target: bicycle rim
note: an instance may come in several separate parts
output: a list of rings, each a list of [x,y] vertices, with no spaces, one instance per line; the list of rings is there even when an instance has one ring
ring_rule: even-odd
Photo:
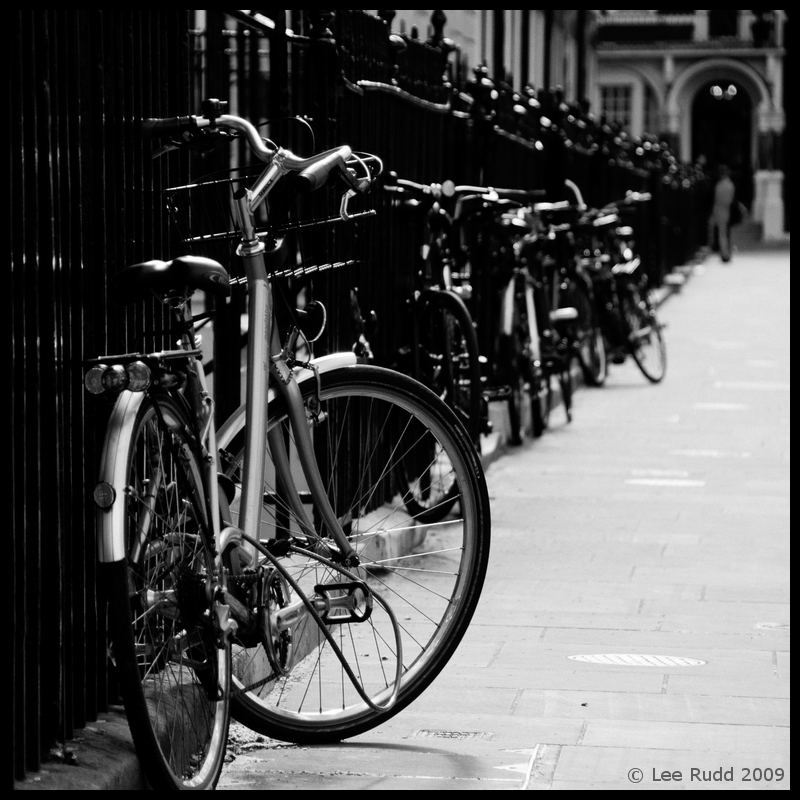
[[[368,701],[364,700],[316,622],[308,617],[287,635],[267,641],[233,643],[233,713],[241,722],[268,736],[287,741],[314,743],[340,740],[370,729],[406,706],[426,688],[451,657],[474,612],[484,578],[489,546],[489,504],[481,469],[465,431],[437,397],[408,377],[381,368],[356,366],[322,375],[322,413],[313,433],[318,459],[333,507],[361,560],[361,566],[351,571],[369,590],[380,594],[389,609],[375,602],[368,620],[328,625]],[[457,511],[436,523],[420,522],[404,504],[405,474],[412,470],[457,485]],[[330,542],[320,536],[300,552],[290,551],[279,562],[307,595],[327,594],[326,586],[344,581],[338,571],[308,554],[327,554]],[[261,541],[299,533],[294,515],[279,498],[273,476],[267,475]],[[238,433],[226,447],[230,475],[237,485],[243,454],[237,449],[243,418]],[[270,406],[270,426],[288,427],[280,400]],[[296,601],[296,593],[283,586],[270,602],[276,607]],[[402,642],[402,656],[394,643],[393,612]],[[392,694],[398,696],[392,708],[386,708]],[[230,508],[235,521],[237,499]]]
[[[663,379],[666,369],[666,347],[659,321],[649,301],[645,300],[638,289],[633,289],[625,300],[625,312],[630,331],[629,337],[631,352],[636,363],[643,374],[650,382],[657,383]]]
[[[127,448],[126,515],[127,560],[109,567],[109,611],[113,637],[112,654],[118,672],[128,720],[143,769],[153,787],[177,789],[214,788],[223,764],[229,716],[230,645],[218,646],[219,638],[212,622],[215,617],[208,589],[218,580],[213,545],[209,538],[200,463],[187,432],[189,422],[175,403],[165,398],[155,404],[149,398],[141,405],[131,441],[120,445]]]

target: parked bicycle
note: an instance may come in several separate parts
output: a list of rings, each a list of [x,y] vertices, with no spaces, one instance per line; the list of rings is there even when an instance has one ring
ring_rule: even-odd
[[[567,207],[570,217],[569,221],[557,228],[562,244],[561,264],[567,283],[565,290],[569,298],[569,304],[575,307],[577,314],[574,325],[574,334],[577,346],[577,354],[584,380],[591,386],[602,386],[607,376],[607,357],[604,337],[601,329],[600,314],[592,274],[586,267],[582,255],[582,242],[585,229],[587,205],[577,184],[567,178],[565,185],[573,194],[576,202]]]
[[[540,436],[549,425],[557,385],[568,423],[572,418],[572,397],[574,390],[572,366],[581,349],[581,333],[573,256],[575,241],[570,237],[574,207],[567,201],[537,202],[503,215],[503,222],[512,238],[514,257],[513,279],[508,282],[499,316],[501,331],[506,331],[517,368],[524,381],[530,408],[531,430],[534,437]],[[520,420],[517,438],[522,439],[524,414],[520,398],[519,412],[511,420]]]
[[[464,298],[469,298],[469,289],[463,282],[459,266],[458,221],[451,208],[465,189],[450,182],[423,184],[400,178],[389,172],[383,188],[392,195],[394,207],[412,213],[417,237],[416,285],[412,305],[411,343],[398,353],[398,367],[434,390],[455,412],[467,429],[480,453],[480,434],[487,432],[487,418],[482,401],[481,369],[479,347],[474,322]]]
[[[624,223],[622,216],[636,204],[649,201],[651,194],[629,191],[621,200],[611,203],[600,209],[587,210],[583,220],[584,226],[590,233],[584,252],[583,263],[592,276],[600,314],[599,319],[611,362],[622,363],[630,355],[649,381],[656,383],[662,380],[666,371],[666,345],[663,334],[663,324],[659,320],[650,294],[647,275],[642,268],[642,261],[636,250],[635,233],[633,227]]]
[[[264,735],[293,742],[331,742],[366,731],[408,705],[431,683],[455,651],[476,606],[486,570],[490,530],[489,500],[481,465],[465,428],[439,396],[409,377],[380,367],[359,364],[353,351],[300,360],[295,349],[302,325],[312,349],[326,317],[319,309],[295,311],[296,321],[281,339],[275,325],[272,280],[300,269],[325,269],[333,264],[302,265],[284,262],[282,240],[270,223],[288,198],[276,190],[291,175],[296,188],[310,190],[340,182],[340,223],[351,217],[348,200],[368,189],[379,161],[343,146],[304,159],[263,138],[249,121],[226,113],[219,100],[204,101],[202,115],[146,120],[142,132],[178,147],[201,147],[239,137],[261,165],[255,177],[220,178],[173,189],[168,195],[171,210],[190,222],[181,237],[190,251],[209,242],[237,241],[249,300],[246,401],[217,431],[189,299],[196,289],[224,298],[233,283],[227,268],[211,258],[191,254],[136,264],[119,272],[112,283],[120,301],[155,296],[173,312],[179,348],[94,359],[84,381],[89,391],[114,401],[93,498],[97,506],[98,557],[107,588],[111,649],[132,734],[147,777],[155,788],[212,788],[223,763],[230,714]],[[432,483],[445,495],[456,485],[457,512],[432,525],[407,501],[413,486],[429,496]],[[195,195],[221,191],[229,215],[213,230],[193,230]]]

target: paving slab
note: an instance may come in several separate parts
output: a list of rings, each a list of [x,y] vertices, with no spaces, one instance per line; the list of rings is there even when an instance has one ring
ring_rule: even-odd
[[[646,382],[632,362],[612,367],[605,387],[578,391],[571,425],[556,413],[551,430],[534,442],[496,450],[486,475],[493,506],[493,546],[486,586],[473,622],[452,661],[419,700],[372,731],[339,748],[292,754],[283,749],[257,782],[240,788],[345,788],[489,790],[590,789],[785,789],[789,787],[789,394],[788,256],[771,250],[767,254],[737,256],[727,268],[712,261],[702,270],[686,270],[683,290],[661,306],[669,352],[668,377],[657,387]],[[673,657],[657,666],[631,665],[635,655]],[[611,656],[626,656],[622,663],[575,661],[569,656]],[[224,780],[241,780],[243,762],[232,762]],[[760,780],[744,780],[744,769],[760,770]],[[705,663],[679,667],[688,657]],[[636,768],[642,772],[638,782],[628,776]]]
[[[515,704],[514,715],[533,716],[578,717],[586,720],[603,719],[624,719],[630,721],[679,722],[737,725],[745,722],[749,725],[789,726],[789,707],[783,698],[700,695],[638,693],[632,689],[617,691],[566,691],[526,689]]]
[[[589,720],[581,744],[586,746],[637,747],[661,750],[689,750],[696,753],[707,752],[739,753],[752,759],[758,757],[761,764],[766,765],[769,760],[788,756],[789,728],[769,725],[750,725],[744,720],[739,724],[714,724],[671,721],[643,721],[618,719],[614,720]]]

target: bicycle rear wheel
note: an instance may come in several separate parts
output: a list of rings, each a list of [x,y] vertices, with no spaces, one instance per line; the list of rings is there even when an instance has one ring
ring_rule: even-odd
[[[623,300],[625,317],[630,331],[629,336],[630,351],[636,363],[643,374],[650,382],[657,383],[663,379],[666,369],[666,346],[662,332],[662,327],[657,318],[656,312],[646,295],[637,287],[629,287],[628,294]]]
[[[489,550],[490,511],[486,486],[475,450],[453,413],[434,394],[407,376],[377,367],[353,366],[321,374],[321,410],[313,430],[315,450],[331,503],[362,563],[352,573],[366,588],[362,593],[376,592],[386,603],[374,602],[369,619],[329,625],[344,657],[345,666],[316,622],[307,617],[286,635],[262,642],[240,641],[234,645],[233,716],[266,736],[305,744],[337,741],[371,729],[409,704],[433,681],[455,651],[475,610],[484,578]],[[305,593],[327,593],[326,586],[349,580],[318,557],[329,553],[330,543],[323,535],[298,551],[292,547],[300,530],[295,515],[281,499],[274,475],[266,476],[261,541],[285,537],[289,551],[278,561],[287,574]],[[447,487],[455,486],[458,512],[432,524],[410,511],[404,497],[413,474]],[[241,468],[244,414],[219,433],[230,476],[238,487]],[[279,398],[269,405],[269,424],[273,434],[277,425],[291,445],[285,404]],[[276,610],[296,602],[296,592],[282,583],[269,601]],[[302,391],[310,399],[316,387],[307,382]],[[346,671],[355,673],[364,697]],[[238,498],[230,507],[235,525]],[[394,643],[399,629],[402,651]],[[386,709],[393,693],[397,701]]]
[[[113,641],[111,649],[132,736],[146,776],[154,788],[185,789],[213,788],[218,780],[225,752],[229,717],[230,645],[216,628],[219,573],[208,523],[200,460],[193,441],[189,419],[172,399],[146,397],[139,408],[131,435],[118,441],[117,459],[126,464],[125,495],[116,501],[125,503],[126,560],[104,565],[109,603],[109,621]]]

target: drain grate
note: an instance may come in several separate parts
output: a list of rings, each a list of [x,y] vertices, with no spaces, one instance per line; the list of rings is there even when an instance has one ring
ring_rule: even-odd
[[[569,659],[588,663],[627,666],[678,667],[699,666],[707,663],[702,660],[684,657],[643,654],[587,654],[567,656]]]
[[[422,729],[417,731],[413,734],[413,738],[432,738],[456,740],[491,740],[495,734],[487,731],[464,731],[442,730]]]

